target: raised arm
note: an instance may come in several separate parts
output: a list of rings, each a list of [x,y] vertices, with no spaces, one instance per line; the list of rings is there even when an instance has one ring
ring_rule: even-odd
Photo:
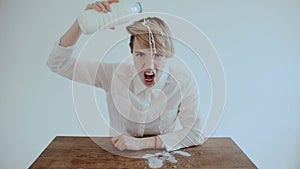
[[[108,76],[112,73],[113,65],[111,64],[100,64],[97,62],[88,62],[80,60],[80,61],[72,57],[73,50],[76,43],[81,36],[81,32],[79,24],[78,24],[77,19],[73,24],[60,39],[58,43],[55,43],[47,62],[48,67],[54,72],[72,80],[102,88],[107,89],[109,85],[110,81],[110,77]],[[96,10],[99,12],[110,12],[110,4],[118,2],[118,0],[110,0],[108,1],[104,1],[92,3],[87,5],[85,10],[89,10],[91,9]],[[74,76],[74,69],[76,65],[76,76]]]
[[[81,34],[81,32],[77,19],[73,24],[68,30],[61,38],[59,44],[59,45],[63,47],[67,47],[75,45],[79,38]]]

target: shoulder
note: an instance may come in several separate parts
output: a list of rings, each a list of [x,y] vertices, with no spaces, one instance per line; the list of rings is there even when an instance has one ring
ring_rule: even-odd
[[[167,63],[167,65],[169,69],[169,75],[177,81],[182,84],[185,84],[189,82],[194,80],[193,77],[193,75],[189,67],[185,62],[178,58],[170,58]]]
[[[176,58],[175,59],[169,60],[168,64],[169,70],[169,77],[170,75],[172,79],[176,81],[177,84],[179,84],[182,93],[184,97],[187,96],[193,96],[197,97],[198,93],[198,89],[196,79],[194,76],[194,75],[189,67],[183,60]]]

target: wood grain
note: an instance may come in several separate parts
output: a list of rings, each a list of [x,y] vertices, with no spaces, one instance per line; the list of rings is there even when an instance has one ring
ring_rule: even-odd
[[[75,137],[57,136],[40,155],[29,168],[32,169],[96,169],[105,169],[120,168],[124,169],[135,168],[148,168],[148,160],[139,158],[146,154],[152,154],[158,152],[158,150],[128,151],[119,151],[112,146],[111,138],[105,137],[92,138],[86,137]],[[225,169],[252,169],[257,168],[250,160],[233,141],[231,138],[210,138],[201,146],[190,147],[181,150],[191,154],[191,157],[186,157],[176,154],[174,155],[178,162],[175,164],[165,161],[163,168],[184,168]]]

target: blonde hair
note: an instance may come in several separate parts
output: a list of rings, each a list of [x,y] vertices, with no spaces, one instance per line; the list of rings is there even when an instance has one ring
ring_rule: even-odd
[[[126,27],[127,30],[130,35],[131,33],[130,41],[129,45],[131,49],[131,53],[133,53],[133,43],[135,38],[139,41],[140,45],[145,48],[155,48],[161,51],[165,51],[166,53],[166,57],[172,57],[174,52],[174,47],[173,40],[171,36],[171,33],[169,28],[165,22],[159,18],[155,17],[148,17],[135,22],[131,25]],[[154,45],[150,46],[150,42],[149,41],[151,38],[149,34],[149,29],[151,30],[155,44],[155,47]]]

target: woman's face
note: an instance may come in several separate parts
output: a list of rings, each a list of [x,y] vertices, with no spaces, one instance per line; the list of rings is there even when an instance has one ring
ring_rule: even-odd
[[[136,38],[135,37],[133,44],[133,58],[135,67],[138,72],[138,74],[145,86],[150,87],[154,85],[159,79],[165,66],[167,59],[163,51],[156,50],[156,54],[152,48],[152,52],[151,51],[148,47],[146,48],[141,46]],[[152,53],[152,57],[151,54],[151,53]]]

